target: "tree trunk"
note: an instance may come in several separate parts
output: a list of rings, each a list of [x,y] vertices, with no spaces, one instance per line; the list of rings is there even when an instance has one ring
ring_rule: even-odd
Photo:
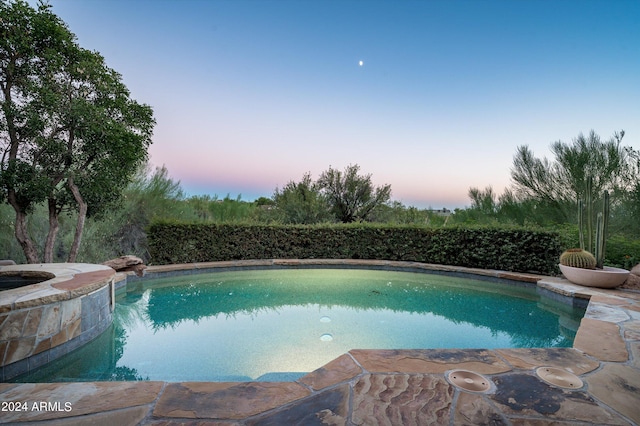
[[[9,190],[8,193],[8,199],[9,203],[14,209],[16,213],[15,228],[15,235],[17,240],[22,248],[26,258],[27,262],[32,264],[39,263],[39,258],[38,251],[28,234],[27,227],[27,215],[20,207],[16,200],[15,194],[13,190]]]
[[[72,177],[70,177],[67,183],[78,205],[78,216],[74,238],[68,257],[68,262],[75,262],[79,250],[87,212],[87,205],[84,201],[77,186],[75,184]]]
[[[56,203],[54,199],[50,198],[48,201],[49,217],[49,228],[45,244],[44,253],[44,263],[53,263],[53,255],[55,243],[59,228],[58,213],[56,207]]]
[[[22,248],[28,263],[34,264],[40,262],[37,249],[33,242],[30,238],[27,231],[27,215],[21,211],[16,211],[15,235]]]
[[[27,216],[18,202],[16,198],[15,190],[10,188],[7,192],[7,199],[9,203],[14,209],[16,213],[15,230],[15,235],[17,240],[22,248],[28,263],[39,263],[39,258],[37,249],[33,242],[28,235],[27,226]],[[15,122],[15,114],[14,105],[12,98],[13,74],[9,73],[6,80],[2,86],[4,100],[2,103],[2,108],[6,121],[6,128],[8,132],[10,144],[9,151],[8,162],[16,159],[18,155],[19,140]],[[16,57],[12,56],[9,61],[9,71],[15,67]],[[2,164],[5,165],[5,152],[2,158]]]

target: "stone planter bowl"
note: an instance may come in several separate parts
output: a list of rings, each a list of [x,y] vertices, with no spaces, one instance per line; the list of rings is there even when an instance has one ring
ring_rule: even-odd
[[[624,269],[604,266],[604,269],[588,269],[572,267],[559,264],[559,268],[566,279],[575,284],[591,287],[604,288],[614,288],[619,286],[627,280],[630,272]]]

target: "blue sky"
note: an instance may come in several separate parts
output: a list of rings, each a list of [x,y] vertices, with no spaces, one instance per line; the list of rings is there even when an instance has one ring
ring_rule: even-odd
[[[330,166],[341,169],[356,162],[378,184],[391,184],[394,199],[418,207],[451,208],[468,206],[468,188],[492,186],[498,194],[509,184],[512,159],[518,145],[529,145],[537,155],[551,157],[549,145],[556,140],[568,141],[593,129],[605,140],[622,128],[626,131],[624,143],[640,150],[640,6],[639,0],[592,1],[474,1],[201,0],[50,0],[54,11],[69,25],[83,47],[101,52],[110,66],[119,72],[136,100],[152,105],[157,121],[150,153],[153,165],[166,165],[172,178],[179,180],[188,194],[242,195],[243,200],[272,195],[274,189],[309,172],[315,177]]]

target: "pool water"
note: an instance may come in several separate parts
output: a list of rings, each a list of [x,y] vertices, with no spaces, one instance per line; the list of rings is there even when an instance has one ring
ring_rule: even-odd
[[[118,296],[113,325],[109,330],[84,347],[17,380],[23,382],[125,380],[208,381],[291,380],[316,369],[351,349],[484,348],[571,347],[584,311],[537,295],[533,288],[440,275],[368,270],[295,269],[222,272],[142,281],[138,287]]]
[[[0,291],[9,290],[26,286],[39,283],[51,279],[47,277],[33,277],[25,276],[18,274],[6,274],[0,275]]]

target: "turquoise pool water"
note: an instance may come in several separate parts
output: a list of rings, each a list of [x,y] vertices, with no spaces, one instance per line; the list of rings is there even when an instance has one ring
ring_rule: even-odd
[[[201,381],[290,380],[318,368],[351,349],[570,347],[584,311],[538,296],[535,289],[450,276],[369,270],[319,269],[297,270],[293,269],[222,272],[142,281],[140,286],[118,296],[114,324],[108,331],[84,347],[18,380],[24,382],[126,380]]]

